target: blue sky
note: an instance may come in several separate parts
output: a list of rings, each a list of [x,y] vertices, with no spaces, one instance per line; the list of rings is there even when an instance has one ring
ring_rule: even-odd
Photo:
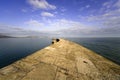
[[[55,35],[65,37],[65,36],[72,37],[120,37],[120,0],[1,0],[0,5],[0,33],[5,34],[7,34],[15,36],[23,36],[35,34],[36,35],[49,35]]]

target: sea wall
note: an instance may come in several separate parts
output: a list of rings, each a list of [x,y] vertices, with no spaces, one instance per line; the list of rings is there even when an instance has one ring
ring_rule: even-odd
[[[17,61],[12,64],[1,69],[0,70],[0,80],[120,80],[120,65],[118,65],[107,59],[88,49],[82,46],[70,41],[62,39],[56,41],[56,39],[55,38],[51,45],[28,56],[22,59]]]

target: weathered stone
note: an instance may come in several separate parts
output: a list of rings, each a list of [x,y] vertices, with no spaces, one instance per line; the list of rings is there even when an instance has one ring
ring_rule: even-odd
[[[120,66],[105,58],[86,48],[73,42],[62,39],[56,40],[56,38],[53,42],[55,43],[51,45],[26,57],[12,64],[1,69],[0,70],[0,80],[120,80]]]
[[[55,79],[56,69],[58,67],[55,66],[43,63],[39,63],[36,67],[36,68],[29,72],[22,80],[54,80]]]

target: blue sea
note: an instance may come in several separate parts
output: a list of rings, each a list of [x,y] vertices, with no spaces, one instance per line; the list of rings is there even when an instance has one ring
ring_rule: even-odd
[[[10,64],[26,56],[31,54],[36,51],[41,49],[51,44],[51,38],[0,38],[0,68],[1,68]],[[118,64],[120,64],[120,38],[65,38],[72,41],[73,41],[94,51],[95,52],[96,52],[101,55],[113,61]]]
[[[116,63],[120,65],[120,38],[68,38],[68,39],[77,43],[95,52],[101,55],[106,58],[107,58]]]

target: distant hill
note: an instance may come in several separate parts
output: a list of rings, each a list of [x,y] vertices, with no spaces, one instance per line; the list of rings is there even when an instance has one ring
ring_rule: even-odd
[[[13,38],[11,36],[7,36],[7,35],[0,34],[0,38]]]

